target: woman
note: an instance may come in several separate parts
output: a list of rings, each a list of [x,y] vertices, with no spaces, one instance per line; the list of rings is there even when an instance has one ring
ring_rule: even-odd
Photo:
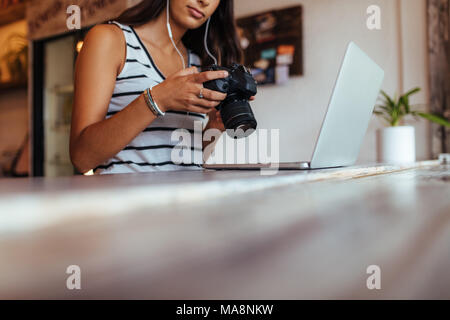
[[[221,66],[241,61],[241,53],[235,25],[233,0],[145,0],[139,4],[127,10],[114,22],[94,27],[88,34],[76,64],[74,105],[70,149],[72,162],[79,172],[84,173],[92,169],[98,174],[106,174],[194,169],[199,169],[202,161],[194,163],[194,159],[202,159],[202,146],[192,147],[191,163],[176,164],[172,159],[175,144],[171,134],[178,129],[186,129],[193,134],[195,121],[209,122],[205,128],[224,130],[220,115],[215,109],[227,96],[223,94],[203,88],[203,83],[207,81],[227,77],[227,72],[222,71],[198,73],[197,65],[211,65],[213,61],[203,43],[204,34],[208,28],[208,42],[212,56],[217,57]]]

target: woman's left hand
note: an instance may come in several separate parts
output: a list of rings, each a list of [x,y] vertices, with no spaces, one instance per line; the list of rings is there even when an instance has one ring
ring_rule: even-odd
[[[206,130],[211,129],[217,129],[221,131],[221,132],[225,132],[226,129],[225,129],[220,113],[221,112],[214,108],[208,115],[209,117],[209,121],[207,125]]]
[[[225,132],[226,130],[223,123],[220,113],[221,112],[214,108],[208,115],[209,117],[209,121],[205,130],[212,129],[217,129],[221,131],[221,132]],[[255,99],[254,95],[253,97],[250,98],[250,101],[254,101]]]

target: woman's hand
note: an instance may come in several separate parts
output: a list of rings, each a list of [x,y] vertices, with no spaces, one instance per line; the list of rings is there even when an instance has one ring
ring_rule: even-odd
[[[209,118],[209,121],[205,129],[205,130],[212,129],[217,129],[221,131],[222,132],[223,132],[227,129],[224,126],[221,116],[220,111],[214,109],[209,112],[208,114]],[[254,95],[253,97],[250,98],[250,101],[254,101],[255,99]]]
[[[209,120],[207,125],[205,129],[205,131],[211,129],[217,129],[223,132],[226,130],[223,123],[221,116],[220,111],[214,109],[207,115],[209,116]]]
[[[174,111],[181,111],[208,114],[212,111],[211,109],[216,107],[225,99],[227,95],[223,93],[210,90],[203,87],[203,83],[209,81],[228,77],[228,72],[224,71],[211,71],[199,73],[196,67],[192,67],[181,71],[169,77],[162,83],[152,88],[153,98],[163,112],[171,110]],[[203,99],[199,98],[201,92]]]

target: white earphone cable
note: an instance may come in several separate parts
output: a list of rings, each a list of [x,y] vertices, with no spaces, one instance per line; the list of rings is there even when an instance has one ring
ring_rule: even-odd
[[[219,64],[215,56],[213,56],[209,50],[207,40],[209,32],[210,23],[211,19],[211,17],[210,17],[207,22],[204,38],[204,46],[207,53],[213,60],[215,65]]]
[[[176,50],[182,61],[183,69],[186,69],[185,59],[175,43],[172,32],[170,24],[170,0],[167,0],[167,27],[169,35],[170,38],[173,45]]]

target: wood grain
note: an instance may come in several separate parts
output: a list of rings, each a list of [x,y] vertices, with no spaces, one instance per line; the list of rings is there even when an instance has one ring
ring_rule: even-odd
[[[449,40],[450,24],[450,0],[428,0],[428,42],[430,74],[430,85],[431,111],[450,117],[450,44]],[[433,148],[434,155],[441,153],[450,153],[450,131],[433,124],[433,132],[438,138],[438,143],[434,143]]]
[[[450,167],[434,165],[386,174],[337,178],[272,186],[266,189],[209,197],[199,200],[157,205],[130,206],[120,215],[99,216],[93,207],[92,215],[80,214],[42,228],[11,233],[0,232],[0,298],[52,298],[75,299],[87,298],[176,299],[340,299],[344,298],[369,299],[450,298],[450,184]],[[146,175],[147,180],[168,190],[182,184],[186,192],[217,178],[213,173],[186,173],[178,182],[174,175]],[[67,265],[80,265],[82,272],[82,290],[76,292],[65,289]],[[380,265],[382,289],[371,291],[366,288],[367,267],[371,265]],[[228,178],[220,174],[219,183],[234,182],[237,188],[252,184],[252,174],[230,172]],[[122,187],[126,197],[126,182],[136,180],[132,175],[104,180]],[[41,190],[34,191],[43,195],[57,180],[40,180]],[[2,223],[8,214],[14,216],[14,212],[1,212]],[[194,177],[194,184],[188,183],[189,177]],[[77,196],[80,204],[85,196]],[[153,197],[150,187],[148,197]],[[299,173],[285,173],[289,176]]]

